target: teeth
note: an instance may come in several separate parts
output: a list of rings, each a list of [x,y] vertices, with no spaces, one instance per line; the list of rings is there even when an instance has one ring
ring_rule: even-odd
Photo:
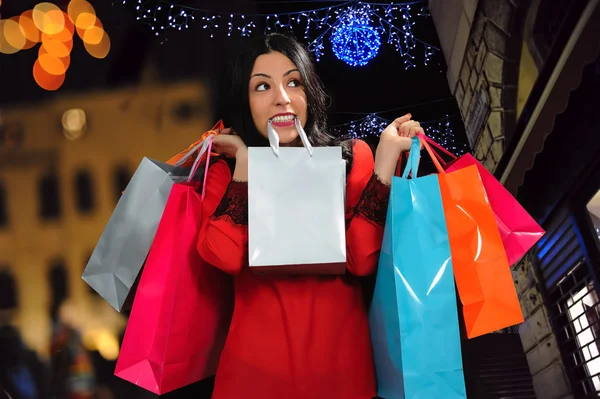
[[[286,115],[284,116],[277,116],[272,118],[272,121],[275,122],[288,122],[293,120],[294,119],[294,115]]]

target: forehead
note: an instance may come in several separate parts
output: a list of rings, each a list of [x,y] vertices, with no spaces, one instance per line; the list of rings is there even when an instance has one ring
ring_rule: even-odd
[[[252,74],[260,73],[269,75],[273,77],[280,76],[293,69],[297,69],[297,66],[287,57],[281,53],[277,52],[272,52],[258,56],[256,60],[252,72]]]

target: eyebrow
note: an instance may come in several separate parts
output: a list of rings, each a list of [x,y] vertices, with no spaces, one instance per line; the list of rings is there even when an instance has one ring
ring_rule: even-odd
[[[273,78],[272,77],[266,74],[262,73],[256,73],[251,76],[251,79],[257,77],[263,77],[269,79]],[[290,70],[289,70],[283,74],[284,77],[289,75],[294,72],[299,72],[299,70],[295,68]]]

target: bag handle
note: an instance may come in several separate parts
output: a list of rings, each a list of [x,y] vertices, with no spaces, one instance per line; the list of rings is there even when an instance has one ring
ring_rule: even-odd
[[[453,154],[442,146],[440,145],[430,138],[420,133],[417,135],[424,139],[427,143],[439,150],[443,153],[449,156],[453,160],[457,160],[458,158],[457,156]],[[433,152],[433,153],[440,163],[444,166],[448,165],[447,164],[439,154],[438,152],[434,151]]]
[[[274,153],[278,158],[279,155],[279,137],[277,133],[274,129],[272,125],[272,121],[270,119],[267,125],[267,130],[269,142],[272,149]],[[307,136],[298,118],[295,118],[295,126],[298,133],[304,146],[307,150],[311,158],[313,154],[313,148],[309,141]]]
[[[446,174],[445,170],[443,168],[440,164],[435,152],[434,152],[425,138],[421,134],[417,134],[419,135],[415,136],[421,143],[427,151],[431,158],[436,168],[440,174]]]
[[[421,151],[419,138],[415,136],[411,140],[412,142],[407,164],[406,168],[404,170],[402,177],[403,179],[407,179],[410,172],[412,172],[412,177],[415,178],[418,176],[419,163],[420,151]]]
[[[205,172],[203,178],[203,182],[201,200],[205,200],[204,199],[206,192],[206,184],[208,171],[210,163],[211,152],[212,146],[212,142],[215,136],[211,134],[205,140],[202,144],[202,147],[193,165],[190,173],[188,177],[187,182],[191,182],[199,167],[204,153],[207,154],[205,166]]]

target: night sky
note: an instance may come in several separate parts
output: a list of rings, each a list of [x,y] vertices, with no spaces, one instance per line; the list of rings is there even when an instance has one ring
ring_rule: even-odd
[[[212,40],[197,20],[192,22],[187,30],[168,32],[166,40],[156,37],[148,26],[136,21],[135,4],[123,5],[122,1],[90,0],[111,38],[112,46],[109,56],[103,60],[92,58],[86,52],[80,39],[75,37],[70,69],[63,87],[53,94],[38,88],[32,77],[32,69],[39,45],[12,55],[0,55],[0,107],[21,102],[38,101],[69,92],[138,84],[144,64],[154,63],[162,81],[199,77],[209,82],[216,82],[227,61],[243,44],[243,39],[235,36],[229,37],[221,30]],[[423,65],[423,48],[419,47],[414,51],[416,68],[405,70],[402,59],[391,45],[383,44],[377,57],[364,67],[352,67],[336,58],[332,52],[330,42],[326,38],[324,55],[316,66],[332,98],[329,124],[334,125],[361,118],[366,113],[397,109],[380,115],[390,120],[411,111],[414,119],[422,121],[435,120],[451,114],[452,129],[460,142],[466,142],[458,108],[448,87],[445,71],[446,67],[441,50],[432,57],[428,66]],[[228,1],[184,0],[183,4],[216,11],[257,13],[261,14],[280,13],[325,7],[337,3],[307,0],[300,2],[226,0]],[[433,22],[430,17],[415,17],[413,31],[418,38],[440,48]],[[34,7],[38,0],[3,0],[0,12],[3,18],[9,18]],[[67,0],[53,1],[66,11]],[[258,27],[257,34],[263,30]]]

